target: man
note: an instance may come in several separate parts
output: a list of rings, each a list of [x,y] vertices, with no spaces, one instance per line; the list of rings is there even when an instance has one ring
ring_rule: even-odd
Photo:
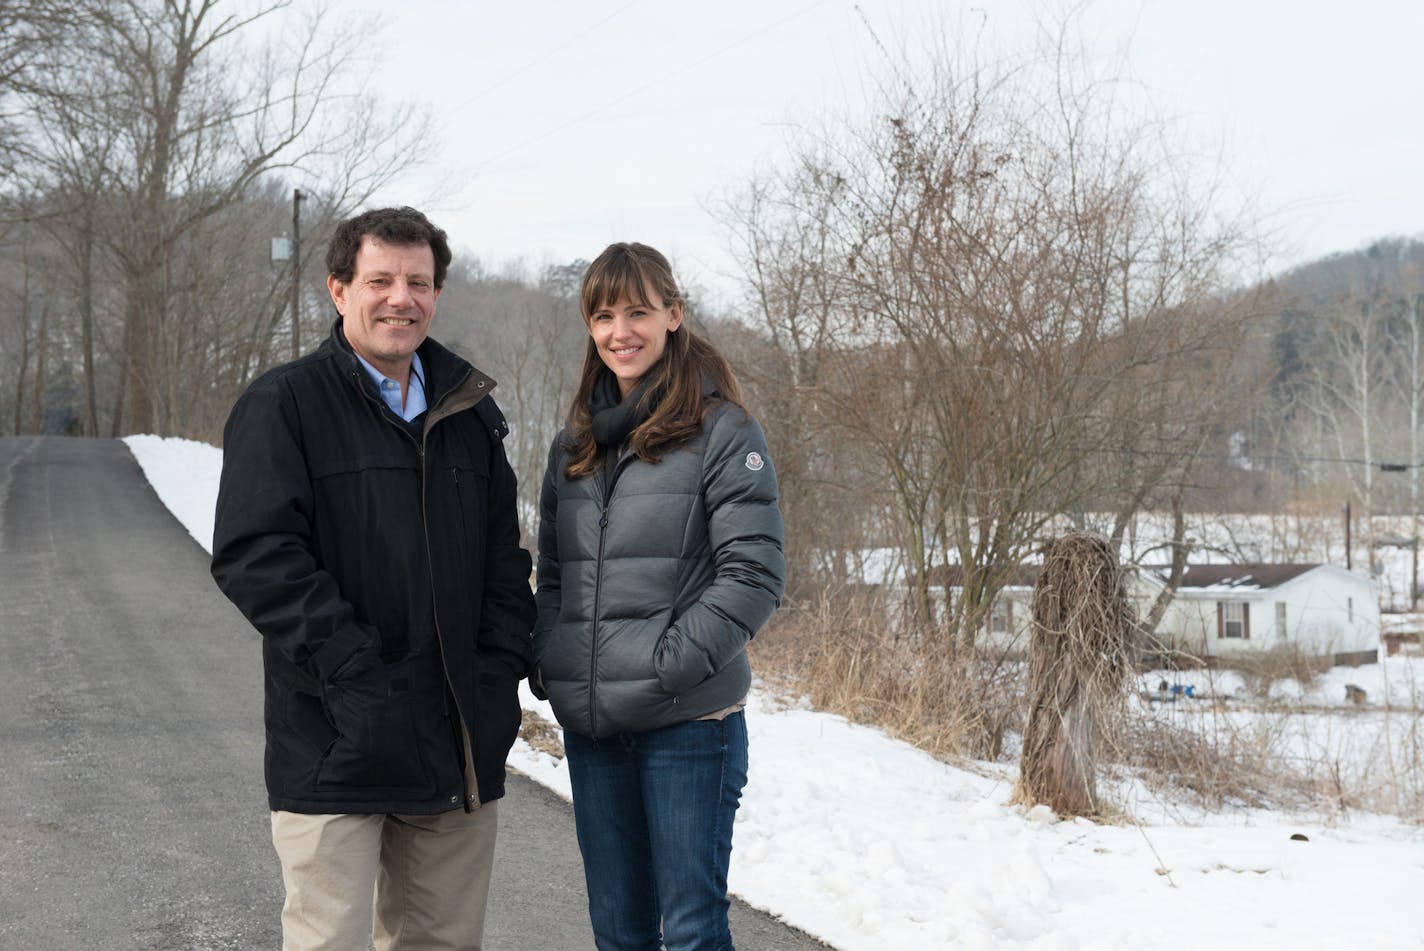
[[[534,606],[529,581],[530,559],[519,543],[514,476],[501,442],[508,429],[491,397],[494,382],[427,336],[451,256],[445,234],[412,208],[368,211],[339,225],[327,251],[328,288],[340,318],[318,351],[262,375],[238,400],[228,421],[214,535],[213,575],[220,587],[262,634],[265,674],[266,774],[273,834],[287,892],[282,919],[286,950],[365,948],[374,934],[377,948],[479,948],[496,833],[496,802],[504,793],[504,761],[521,724],[516,683],[527,673]]]

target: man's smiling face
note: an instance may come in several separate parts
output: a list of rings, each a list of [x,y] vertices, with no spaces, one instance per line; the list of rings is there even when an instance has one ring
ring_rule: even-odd
[[[426,338],[440,292],[434,285],[434,256],[429,244],[391,245],[366,234],[356,254],[352,279],[348,284],[328,276],[328,286],[334,303],[343,320],[343,331],[352,348],[376,369],[392,379],[406,380],[415,350]]]

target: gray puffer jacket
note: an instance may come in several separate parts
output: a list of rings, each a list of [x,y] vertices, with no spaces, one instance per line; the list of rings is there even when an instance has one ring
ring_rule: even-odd
[[[568,480],[562,431],[553,443],[542,489],[534,653],[553,712],[565,728],[592,738],[647,731],[705,716],[743,700],[751,682],[745,646],[778,606],[784,587],[783,527],[777,503],[777,484],[761,427],[738,406],[720,403],[708,414],[701,435],[650,464],[625,451],[620,457],[610,485],[606,468],[580,480]]]

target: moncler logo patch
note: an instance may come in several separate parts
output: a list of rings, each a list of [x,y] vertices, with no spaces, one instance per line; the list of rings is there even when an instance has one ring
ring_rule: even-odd
[[[745,464],[748,469],[752,471],[759,471],[764,468],[765,462],[759,453],[753,451],[748,453],[745,460]]]

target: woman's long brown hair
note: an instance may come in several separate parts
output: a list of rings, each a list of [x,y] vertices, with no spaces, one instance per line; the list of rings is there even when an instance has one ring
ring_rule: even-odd
[[[642,460],[656,464],[659,452],[686,442],[700,431],[706,412],[720,400],[741,405],[741,394],[728,362],[710,343],[694,335],[685,314],[679,328],[669,333],[662,358],[646,373],[645,401],[661,395],[649,418],[632,431],[629,446]],[[613,243],[586,270],[580,290],[580,305],[586,326],[596,311],[624,299],[647,307],[655,296],[667,307],[684,302],[666,258],[654,248],[638,243]],[[587,343],[579,383],[570,408],[565,441],[570,460],[564,473],[571,479],[584,477],[601,467],[601,452],[592,435],[592,415],[588,406],[597,380],[607,370],[591,337]],[[703,379],[710,381],[715,395],[703,395]]]

